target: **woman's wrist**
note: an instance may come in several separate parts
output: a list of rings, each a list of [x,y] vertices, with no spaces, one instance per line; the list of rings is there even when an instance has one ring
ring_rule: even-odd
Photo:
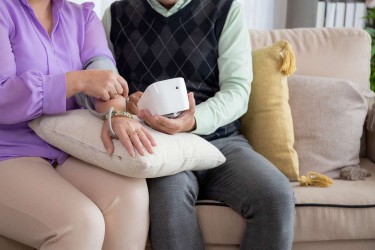
[[[106,112],[112,107],[117,111],[126,111],[126,98],[120,95],[119,94],[116,98],[108,100],[109,101],[104,101],[97,99],[96,98],[95,105],[95,109],[99,112]]]
[[[131,114],[126,111],[122,111],[112,110],[112,111],[107,113],[107,114],[103,116],[103,120],[108,120],[111,116],[112,118],[117,117],[124,117],[132,119],[134,117]]]
[[[80,72],[74,71],[70,72],[65,73],[66,82],[67,86],[67,96],[70,97],[75,95],[76,94],[83,92],[84,88],[84,84],[79,73]]]
[[[110,107],[110,108],[107,113],[107,114],[102,117],[104,121],[109,121],[107,122],[108,126],[108,130],[112,138],[118,138],[112,126],[112,120],[120,117],[124,117],[127,119],[131,119],[133,118],[131,114],[125,111],[117,111],[112,107]]]

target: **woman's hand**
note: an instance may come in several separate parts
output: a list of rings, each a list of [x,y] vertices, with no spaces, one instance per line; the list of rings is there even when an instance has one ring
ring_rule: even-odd
[[[143,92],[139,91],[137,91],[129,96],[129,99],[126,106],[126,111],[130,113],[138,116],[140,112],[138,108],[137,104],[139,100],[143,94]]]
[[[127,150],[132,157],[136,157],[134,147],[142,157],[145,155],[144,147],[151,155],[153,152],[153,147],[156,146],[156,142],[148,130],[138,122],[130,118],[124,117],[112,117],[112,127],[115,133],[122,144]],[[114,148],[112,138],[108,130],[108,120],[104,122],[101,134],[101,138],[106,149],[108,154],[113,154]]]
[[[67,97],[70,97],[76,94],[81,92],[89,96],[94,97],[103,101],[107,101],[111,99],[115,98],[119,95],[126,97],[128,96],[128,85],[125,79],[116,73],[112,71],[108,70],[84,70],[80,71],[75,71],[66,73],[67,89]]]
[[[165,116],[152,115],[149,110],[141,110],[138,117],[144,120],[147,125],[156,130],[162,132],[169,134],[175,134],[181,132],[185,132],[194,130],[196,126],[194,117],[195,111],[195,101],[193,93],[188,93],[189,105],[189,109],[183,112],[176,118],[172,119],[164,117]]]

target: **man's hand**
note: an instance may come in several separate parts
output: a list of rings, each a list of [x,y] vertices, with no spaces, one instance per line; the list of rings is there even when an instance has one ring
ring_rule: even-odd
[[[143,93],[144,92],[138,91],[129,96],[129,101],[127,103],[126,108],[127,112],[138,116],[140,112],[138,108],[137,104]]]
[[[157,115],[152,115],[149,110],[140,110],[138,117],[144,120],[147,125],[158,131],[163,132],[169,134],[175,134],[181,132],[185,132],[194,130],[196,126],[194,117],[195,111],[195,100],[192,92],[188,94],[189,104],[189,109],[183,112],[176,118],[172,119]]]

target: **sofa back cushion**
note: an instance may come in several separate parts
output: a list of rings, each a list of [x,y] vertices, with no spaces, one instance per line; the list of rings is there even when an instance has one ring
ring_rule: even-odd
[[[284,39],[290,42],[294,50],[296,61],[297,70],[295,74],[302,75],[324,77],[342,79],[354,82],[365,88],[369,88],[370,65],[371,51],[371,39],[368,33],[362,29],[358,28],[297,28],[295,29],[283,29],[266,31],[250,30],[249,32],[253,49],[261,48],[272,44],[280,39]],[[365,136],[362,136],[361,145],[360,156],[366,156],[366,145]]]
[[[296,29],[290,29],[266,31],[261,31],[249,30],[253,49],[261,48],[265,46],[270,45],[279,40],[284,39],[291,43],[296,57],[296,63],[297,69],[296,74],[313,76],[337,78],[352,81],[361,85],[361,86],[369,88],[370,63],[371,53],[371,40],[367,32],[362,29],[348,28],[300,28]]]
[[[372,96],[371,91],[365,88],[358,87],[355,83],[349,81],[331,78],[302,76],[294,75],[288,79],[289,93],[289,103],[291,108],[293,119],[295,142],[294,146],[298,154],[300,174],[305,176],[308,172],[313,171],[325,174],[332,178],[339,178],[341,169],[348,166],[358,166],[359,162],[360,140],[368,107],[365,96]]]

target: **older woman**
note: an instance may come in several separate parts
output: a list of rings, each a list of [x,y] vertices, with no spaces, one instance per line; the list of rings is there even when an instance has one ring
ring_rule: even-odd
[[[97,58],[104,58],[113,62],[100,21],[92,10],[93,4],[76,5],[64,0],[1,0],[0,5],[0,192],[0,234],[38,249],[77,249],[81,250],[110,249],[144,249],[148,230],[148,194],[145,180],[124,177],[95,167],[67,155],[40,139],[27,125],[29,121],[45,114],[56,114],[77,108],[73,95],[81,93],[97,98],[97,108],[101,113],[112,107],[118,111],[126,111],[125,97],[129,94],[126,81],[115,72],[100,70],[81,70]],[[139,123],[126,117],[112,117],[114,131],[132,156],[136,150],[142,155],[146,154],[144,147],[150,154],[155,141]],[[109,154],[114,151],[106,121],[103,127],[102,138]]]

